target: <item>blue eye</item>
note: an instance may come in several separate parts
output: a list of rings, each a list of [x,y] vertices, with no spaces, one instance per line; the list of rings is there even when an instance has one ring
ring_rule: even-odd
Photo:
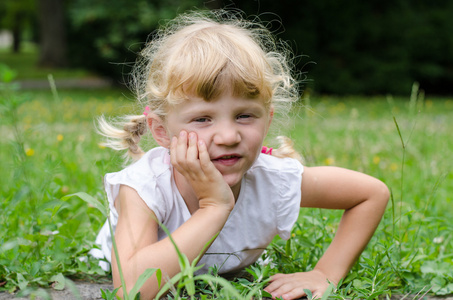
[[[250,116],[252,115],[244,114],[242,115],[240,115],[236,118],[240,119],[244,119],[252,117]]]
[[[195,123],[196,122],[202,123],[207,122],[210,120],[206,117],[202,117],[194,119]]]

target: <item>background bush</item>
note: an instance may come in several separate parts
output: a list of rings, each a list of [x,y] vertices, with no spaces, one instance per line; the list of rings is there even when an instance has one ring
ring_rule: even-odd
[[[353,0],[345,2],[332,0],[312,1],[304,0],[298,1],[248,0],[235,3],[231,1],[215,1],[219,7],[239,8],[249,15],[259,15],[262,20],[270,22],[269,26],[281,38],[288,41],[296,53],[297,70],[308,73],[306,86],[319,93],[342,94],[407,94],[414,82],[419,82],[422,89],[431,94],[451,94],[450,86],[453,81],[453,14],[453,2],[445,0],[433,1],[423,0],[367,1]],[[128,64],[135,60],[136,54],[160,20],[174,17],[178,13],[195,7],[204,8],[204,2],[200,0],[182,1],[133,1],[119,0],[103,1],[71,0],[67,6],[69,33],[69,57],[74,66],[90,68],[110,77],[119,78],[128,73]]]

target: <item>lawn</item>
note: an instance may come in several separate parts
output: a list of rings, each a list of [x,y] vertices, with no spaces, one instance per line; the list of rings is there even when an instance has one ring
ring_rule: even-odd
[[[20,54],[12,53],[10,49],[0,48],[0,64],[6,64],[14,68],[14,71],[17,72],[17,79],[19,80],[28,79],[26,80],[35,79],[47,79],[47,75],[50,73],[56,78],[60,79],[73,78],[82,78],[94,75],[87,71],[82,69],[64,68],[66,69],[57,69],[41,68],[37,66],[38,59],[36,46],[26,42]]]
[[[297,149],[303,154],[307,165],[335,165],[368,173],[384,181],[392,191],[392,199],[378,230],[367,248],[338,291],[330,297],[342,299],[361,299],[410,293],[453,294],[453,211],[452,206],[453,168],[453,99],[424,96],[415,90],[406,97],[343,97],[306,95],[292,113],[293,117],[287,128],[278,125],[274,134],[284,134],[293,138]],[[103,174],[121,169],[121,154],[98,145],[101,139],[95,132],[95,118],[103,114],[110,117],[128,113],[139,113],[128,90],[58,90],[58,97],[50,91],[14,91],[3,85],[1,90],[0,149],[0,168],[3,172],[0,188],[1,197],[0,210],[0,290],[12,292],[19,288],[26,293],[40,287],[62,288],[63,278],[93,280],[110,279],[86,254],[93,244],[97,232],[105,219],[99,210],[77,197],[64,198],[73,193],[84,192],[101,201],[105,200],[102,185]],[[315,209],[303,209],[289,243],[276,239],[266,252],[275,264],[272,268],[254,267],[255,282],[263,272],[265,277],[276,271],[290,272],[312,268],[331,240],[340,216],[340,212]],[[259,284],[244,280],[232,283],[237,290],[245,291],[264,283],[261,277]],[[201,283],[198,288],[208,288]]]

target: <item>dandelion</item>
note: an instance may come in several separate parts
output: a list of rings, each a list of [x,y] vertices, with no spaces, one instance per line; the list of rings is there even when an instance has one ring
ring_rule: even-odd
[[[61,134],[58,134],[57,137],[58,142],[61,142],[64,138],[65,137]]]
[[[100,149],[104,149],[107,147],[102,144],[98,144],[98,146]]]
[[[398,168],[398,165],[396,163],[392,163],[390,166],[391,171],[395,172]]]
[[[34,149],[30,148],[27,148],[25,151],[26,156],[30,156],[29,157],[34,155],[35,152]]]
[[[326,165],[333,165],[335,163],[335,159],[331,157],[329,157],[325,159],[324,162]]]
[[[380,157],[378,156],[374,156],[372,160],[375,165],[378,165],[380,162]]]

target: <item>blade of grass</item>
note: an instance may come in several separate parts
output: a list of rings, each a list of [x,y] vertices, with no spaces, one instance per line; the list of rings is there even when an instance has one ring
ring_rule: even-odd
[[[160,287],[162,274],[160,269],[152,268],[148,268],[140,275],[136,282],[134,286],[128,294],[129,299],[135,299],[137,294],[139,293],[139,290],[152,275],[156,273],[157,281],[158,279],[158,284]]]
[[[84,192],[79,192],[73,194],[67,195],[62,197],[61,200],[65,201],[70,198],[76,196],[91,205],[97,209],[101,212],[103,216],[108,217],[108,208],[105,206],[98,200],[92,196]]]

